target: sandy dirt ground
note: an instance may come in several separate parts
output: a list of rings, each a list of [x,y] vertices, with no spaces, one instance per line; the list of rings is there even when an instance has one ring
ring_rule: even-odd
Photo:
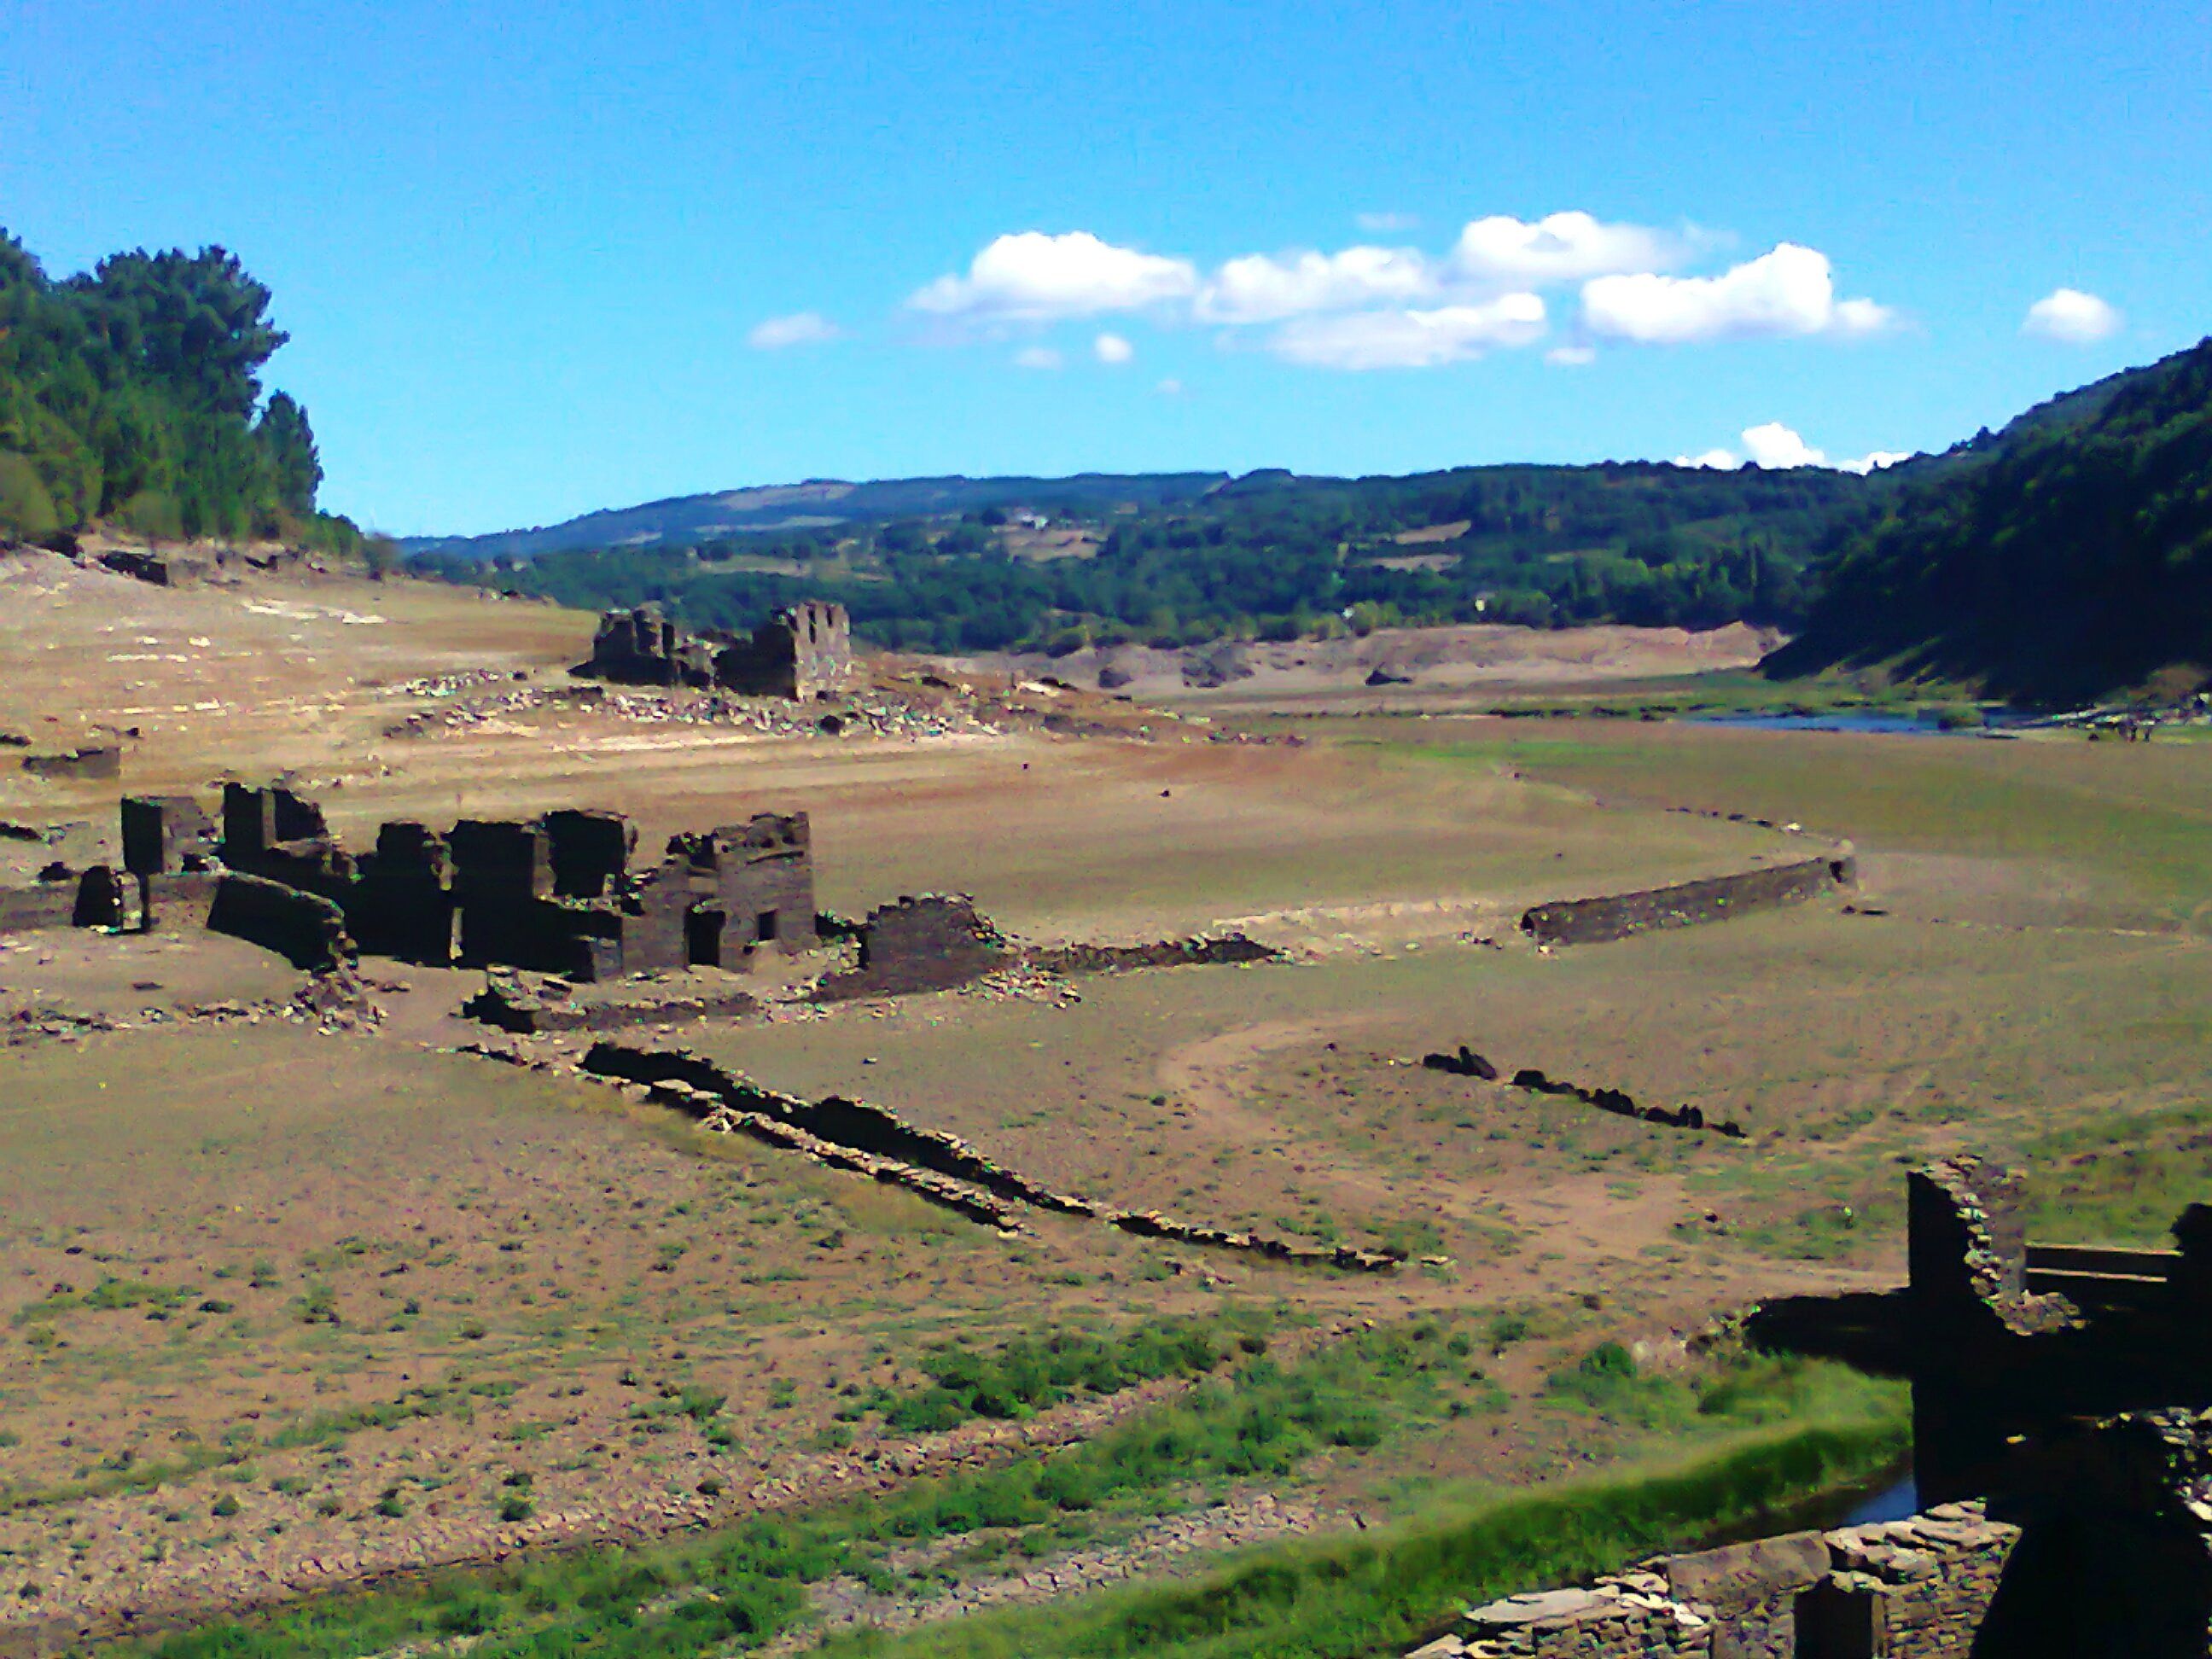
[[[1384,629],[1331,640],[1218,644],[1175,650],[1136,645],[1086,649],[1054,659],[1037,653],[975,658],[976,667],[1122,690],[1150,703],[1197,705],[1231,714],[1259,711],[1335,713],[1455,704],[1513,693],[1568,694],[1606,690],[1641,680],[1752,666],[1783,641],[1776,632],[1738,623],[1704,632],[1609,625],[1550,631],[1491,624]]]
[[[1218,1542],[1280,1533],[1261,1497],[1323,1528],[1453,1480],[1531,1481],[1595,1466],[1630,1448],[1547,1393],[1546,1377],[1605,1336],[1665,1357],[1717,1315],[1772,1292],[1887,1283],[1901,1268],[1900,1170],[1956,1146],[2032,1154],[2055,1130],[2144,1115],[2185,1128],[2203,1097],[2212,750],[1850,738],[1602,722],[1358,719],[1310,725],[1312,741],[1227,741],[1224,726],[1011,674],[931,689],[908,666],[896,716],[825,733],[805,714],[702,715],[680,697],[594,706],[560,696],[592,619],[405,583],[293,580],[169,593],[43,559],[0,565],[0,726],[42,750],[117,740],[122,779],[58,782],[0,770],[0,817],[58,841],[0,841],[10,881],[110,833],[117,795],[293,773],[358,845],[380,819],[617,805],[655,836],[769,810],[811,812],[823,902],[847,914],[914,890],[964,890],[1024,937],[1135,940],[1231,925],[1284,947],[1285,961],[964,990],[652,1031],[791,1092],[877,1100],[1058,1188],[1209,1224],[1401,1252],[1395,1273],[1298,1269],[1035,1212],[1011,1236],[576,1079],[452,1051],[486,1035],[455,1013],[481,975],[370,963],[376,1019],[343,1030],[293,1001],[301,976],[234,940],[58,933],[0,940],[0,1625],[39,1615],[109,1630],[130,1610],[211,1610],[400,1569],[584,1537],[638,1536],[852,1492],[1091,1431],[1159,1391],[921,1438],[839,1418],[869,1388],[918,1386],[928,1347],[1232,1307],[1269,1307],[1318,1333],[1421,1313],[1477,1323],[1509,1313],[1532,1333],[1489,1367],[1505,1406],[1239,1497]],[[1747,867],[1851,837],[1864,886],[1792,911],[1580,951],[1534,951],[1512,929],[1524,904]],[[1741,1122],[1742,1140],[1654,1125],[1419,1064],[1464,1042],[1498,1062]],[[1682,664],[1700,642],[1588,640],[1578,667],[1547,636],[1492,643],[1531,678]],[[574,1038],[507,1044],[560,1063]]]

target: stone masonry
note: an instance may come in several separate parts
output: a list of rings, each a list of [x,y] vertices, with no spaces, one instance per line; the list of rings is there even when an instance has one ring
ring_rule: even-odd
[[[1972,1633],[1987,1618],[2021,1530],[1989,1519],[1979,1505],[1949,1505],[1901,1521],[1836,1530],[1789,1534],[1653,1560],[1583,1587],[1533,1592],[1488,1603],[1468,1613],[1462,1630],[1419,1649],[1412,1659],[1911,1659],[1966,1653]]]
[[[809,600],[778,611],[746,637],[714,630],[689,635],[653,605],[605,613],[594,638],[592,658],[574,672],[581,675],[624,684],[723,690],[740,694],[806,700],[839,690],[849,682],[854,669],[849,618],[843,605]]]

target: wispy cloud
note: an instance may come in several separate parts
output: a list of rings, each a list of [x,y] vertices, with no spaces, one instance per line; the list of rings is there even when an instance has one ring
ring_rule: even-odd
[[[747,332],[747,344],[757,349],[775,350],[830,342],[843,337],[843,331],[817,312],[803,311],[765,319]]]
[[[1541,337],[1547,327],[1545,305],[1540,295],[1510,294],[1481,305],[1362,312],[1331,317],[1302,318],[1285,324],[1269,341],[1269,350],[1287,362],[1344,370],[1430,368],[1475,357],[1493,348],[1525,346]]]

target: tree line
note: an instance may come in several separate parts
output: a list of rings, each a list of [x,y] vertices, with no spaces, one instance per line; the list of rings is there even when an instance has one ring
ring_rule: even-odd
[[[947,653],[1021,647],[1059,651],[1133,641],[1173,647],[1229,637],[1295,638],[1353,628],[1489,621],[1550,626],[1603,622],[1707,628],[1741,619],[1793,627],[1812,602],[1811,568],[1839,538],[1875,517],[1887,482],[1828,472],[1722,472],[1656,464],[1469,468],[1407,477],[1319,479],[1265,472],[1228,483],[1197,501],[1085,510],[1075,522],[1098,538],[1088,556],[1026,557],[1001,510],[709,538],[682,550],[614,548],[547,554],[487,568],[453,556],[428,556],[420,568],[459,580],[484,580],[589,609],[656,601],[695,626],[746,629],[775,607],[815,596],[845,603],[862,635],[890,648]],[[1442,527],[1443,538],[1401,542],[1403,532]]]
[[[296,542],[350,548],[358,539],[350,525],[316,512],[322,471],[307,410],[281,390],[264,398],[259,373],[289,337],[269,320],[271,293],[224,248],[112,254],[88,272],[53,281],[19,240],[0,229],[0,532],[34,539],[78,529],[96,520],[155,538],[279,537]]]

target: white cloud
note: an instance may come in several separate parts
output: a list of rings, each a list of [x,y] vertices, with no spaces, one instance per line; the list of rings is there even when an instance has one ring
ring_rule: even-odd
[[[2092,294],[2063,286],[2030,306],[2022,326],[2022,333],[2069,343],[2090,343],[2107,338],[2122,326],[2122,314],[2108,302]]]
[[[1857,335],[1877,331],[1893,320],[1891,311],[1869,300],[1836,301],[1829,259],[1817,250],[1784,241],[1765,254],[1713,277],[1680,277],[1646,272],[1597,276],[1583,286],[1583,321],[1595,333],[1648,343],[1677,343],[1756,336]]]
[[[1419,222],[1418,216],[1396,212],[1361,212],[1355,215],[1355,222],[1361,229],[1372,234],[1385,234],[1403,232],[1417,228]]]
[[[1563,344],[1546,352],[1545,362],[1557,366],[1573,367],[1587,366],[1595,361],[1596,353],[1594,348],[1587,344]]]
[[[1562,211],[1530,222],[1502,214],[1473,221],[1464,227],[1448,259],[1451,270],[1463,279],[1495,284],[1538,286],[1583,280],[1615,273],[1656,271],[1680,264],[1691,252],[1688,238],[1627,223],[1605,223],[1583,211]]]
[[[1269,349],[1284,360],[1304,365],[1349,370],[1429,368],[1478,356],[1487,348],[1524,346],[1542,337],[1547,326],[1545,301],[1534,294],[1517,292],[1482,304],[1369,312],[1291,319],[1272,337]]]
[[[1716,448],[1695,456],[1678,455],[1674,458],[1674,465],[1683,467],[1717,470],[1735,470],[1743,464],[1740,457],[1726,448]]]
[[[1100,362],[1109,365],[1118,365],[1128,363],[1135,356],[1133,347],[1126,337],[1111,332],[1102,332],[1096,337],[1093,346],[1094,354]]]
[[[1178,396],[1184,391],[1183,383],[1178,379],[1170,377],[1161,380],[1155,387],[1156,392],[1162,396],[1171,397]]]
[[[771,350],[830,342],[842,337],[843,331],[817,312],[805,311],[768,319],[756,325],[746,336],[748,344],[757,349]]]
[[[1864,474],[1911,459],[1911,453],[1875,450],[1862,457],[1830,461],[1825,452],[1807,443],[1796,431],[1777,421],[1744,429],[1741,435],[1744,453],[1741,456],[1727,448],[1716,448],[1695,456],[1680,455],[1674,458],[1675,465],[1730,471],[1747,464],[1771,470],[1815,467]]]
[[[1000,236],[976,254],[966,276],[943,275],[909,297],[911,309],[946,317],[1041,321],[1128,310],[1189,297],[1198,288],[1197,272],[1188,261],[1157,256],[1108,243],[1090,233],[1079,231],[1056,235],[1030,232]]]
[[[1280,257],[1253,255],[1228,261],[1215,272],[1198,297],[1196,313],[1202,320],[1237,324],[1265,323],[1303,314],[1390,302],[1405,303],[1429,296],[1436,285],[1427,260],[1416,250],[1355,245],[1331,256],[1308,251]]]
[[[1063,365],[1063,356],[1058,349],[1044,346],[1030,346],[1017,352],[1012,361],[1016,366],[1027,369],[1048,371],[1060,369]]]
[[[1808,445],[1796,431],[1776,421],[1745,429],[1741,435],[1749,463],[1770,470],[1826,465],[1826,453]]]

